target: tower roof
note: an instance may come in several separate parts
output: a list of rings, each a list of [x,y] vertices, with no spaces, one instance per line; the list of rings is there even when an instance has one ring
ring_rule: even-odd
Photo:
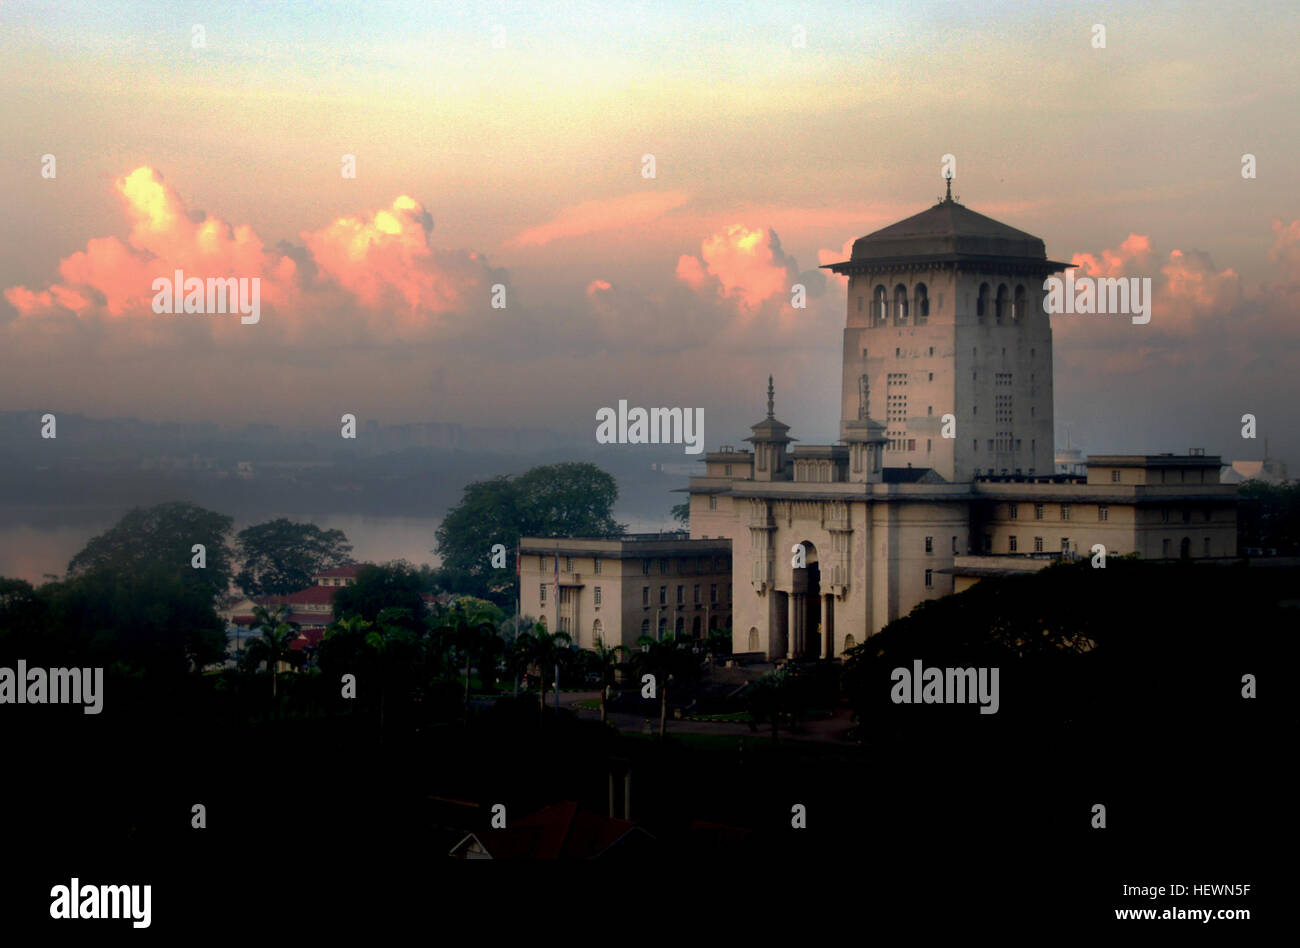
[[[786,442],[796,440],[788,437],[789,426],[774,418],[774,390],[773,379],[770,375],[767,396],[767,417],[751,427],[752,436],[743,440],[752,442],[765,441],[773,441]]]
[[[952,198],[950,194],[926,210],[860,238],[854,242],[850,260],[824,266],[836,272],[860,269],[864,265],[910,262],[971,262],[1000,260],[1045,265],[1058,269],[1067,266],[1047,260],[1044,242],[1039,238],[969,209]]]

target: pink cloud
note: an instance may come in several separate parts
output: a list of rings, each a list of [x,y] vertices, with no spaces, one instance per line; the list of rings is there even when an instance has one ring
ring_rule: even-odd
[[[792,284],[798,281],[798,271],[794,261],[785,255],[775,232],[770,229],[750,229],[741,224],[733,224],[724,231],[708,236],[702,243],[699,257],[684,255],[680,257],[676,269],[677,276],[698,292],[706,293],[712,285],[718,297],[736,302],[743,311],[753,312],[771,298],[788,296]]]
[[[610,199],[587,201],[562,210],[552,221],[523,230],[508,241],[505,246],[516,247],[543,246],[556,240],[623,228],[651,221],[686,203],[689,198],[684,192],[671,191],[667,192],[641,192]]]

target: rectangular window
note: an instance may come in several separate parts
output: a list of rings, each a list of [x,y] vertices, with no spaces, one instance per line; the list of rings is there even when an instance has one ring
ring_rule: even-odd
[[[669,560],[665,558],[660,558],[660,575],[668,575],[670,569]]]
[[[598,556],[593,558],[593,573],[599,576],[602,572],[602,558]]]
[[[730,464],[726,464],[724,467],[724,472],[725,476],[732,476],[733,472],[733,466]]]
[[[1034,504],[1034,519],[1040,521],[1044,519],[1044,504]]]
[[[1009,514],[1009,519],[1018,519],[1018,504],[1014,503],[1008,504]]]
[[[933,569],[925,569],[925,587],[928,589],[933,587]]]
[[[684,604],[684,586],[678,585],[676,588],[676,601],[678,605]]]
[[[1111,471],[1111,480],[1114,484],[1120,482],[1121,472],[1117,469]]]
[[[659,601],[662,606],[667,604],[667,586],[661,586],[659,592]]]
[[[710,602],[715,604],[718,600],[718,588],[716,584],[712,584],[710,587]]]
[[[698,584],[693,587],[693,601],[697,604],[701,602],[700,595],[700,587]]]
[[[928,535],[925,539],[925,552],[929,554],[933,553],[933,537]]]
[[[1013,553],[1017,552],[1017,536],[1009,536],[1009,552]]]
[[[572,556],[565,556],[565,572],[572,572]]]
[[[1039,553],[1043,552],[1043,537],[1034,537],[1034,552]]]
[[[1070,506],[1067,504],[1062,504],[1060,508],[1060,519],[1063,521],[1070,521]]]
[[[602,604],[602,592],[601,587],[597,586],[594,589],[594,603],[597,607]]]
[[[1068,553],[1070,549],[1070,542],[1068,537],[1062,537],[1060,543],[1061,541],[1061,553]]]
[[[650,586],[643,586],[643,606],[648,606],[650,603]]]
[[[1170,511],[1167,509],[1162,509],[1161,512],[1161,519],[1163,523],[1168,523],[1170,519]]]
[[[643,575],[650,575],[650,565],[651,561],[648,559],[643,559],[642,565],[642,569]]]
[[[955,555],[958,551],[958,537],[954,535],[951,539],[951,552]]]
[[[1107,505],[1099,505],[1098,510],[1098,521],[1108,521],[1109,510]]]
[[[540,603],[545,604],[547,600],[547,584],[540,584],[539,589]]]
[[[544,553],[539,556],[539,569],[544,572],[547,570],[548,564],[548,558]]]
[[[708,499],[708,510],[717,510],[717,497],[714,495],[710,495]]]

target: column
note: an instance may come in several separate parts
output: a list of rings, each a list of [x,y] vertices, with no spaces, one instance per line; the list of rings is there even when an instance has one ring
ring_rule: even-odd
[[[792,661],[795,657],[796,647],[797,595],[792,592],[787,595],[788,610],[787,643],[787,658]]]
[[[823,660],[830,658],[829,648],[830,632],[829,626],[830,608],[830,597],[824,594],[819,596],[820,602],[821,647],[820,656]]]

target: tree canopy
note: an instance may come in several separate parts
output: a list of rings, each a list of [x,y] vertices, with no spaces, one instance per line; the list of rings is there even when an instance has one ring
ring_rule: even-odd
[[[374,624],[385,609],[406,609],[414,622],[425,613],[422,594],[425,590],[425,583],[419,570],[408,562],[397,560],[380,565],[368,564],[361,566],[353,584],[338,588],[334,597],[334,615],[338,618],[357,616]]]
[[[234,580],[247,596],[288,594],[311,585],[313,576],[318,572],[350,562],[352,547],[344,533],[338,529],[323,530],[314,524],[293,522],[286,518],[280,518],[243,529],[236,538],[236,549],[243,566]]]
[[[436,551],[442,559],[441,583],[451,590],[471,594],[505,606],[513,602],[517,590],[513,559],[508,555],[504,568],[492,566],[492,547],[498,543],[513,553],[522,536],[603,536],[623,534],[625,528],[613,520],[612,509],[619,492],[614,476],[589,463],[568,462],[537,467],[515,477],[501,476],[467,485],[461,501],[447,514],[436,532]]]

